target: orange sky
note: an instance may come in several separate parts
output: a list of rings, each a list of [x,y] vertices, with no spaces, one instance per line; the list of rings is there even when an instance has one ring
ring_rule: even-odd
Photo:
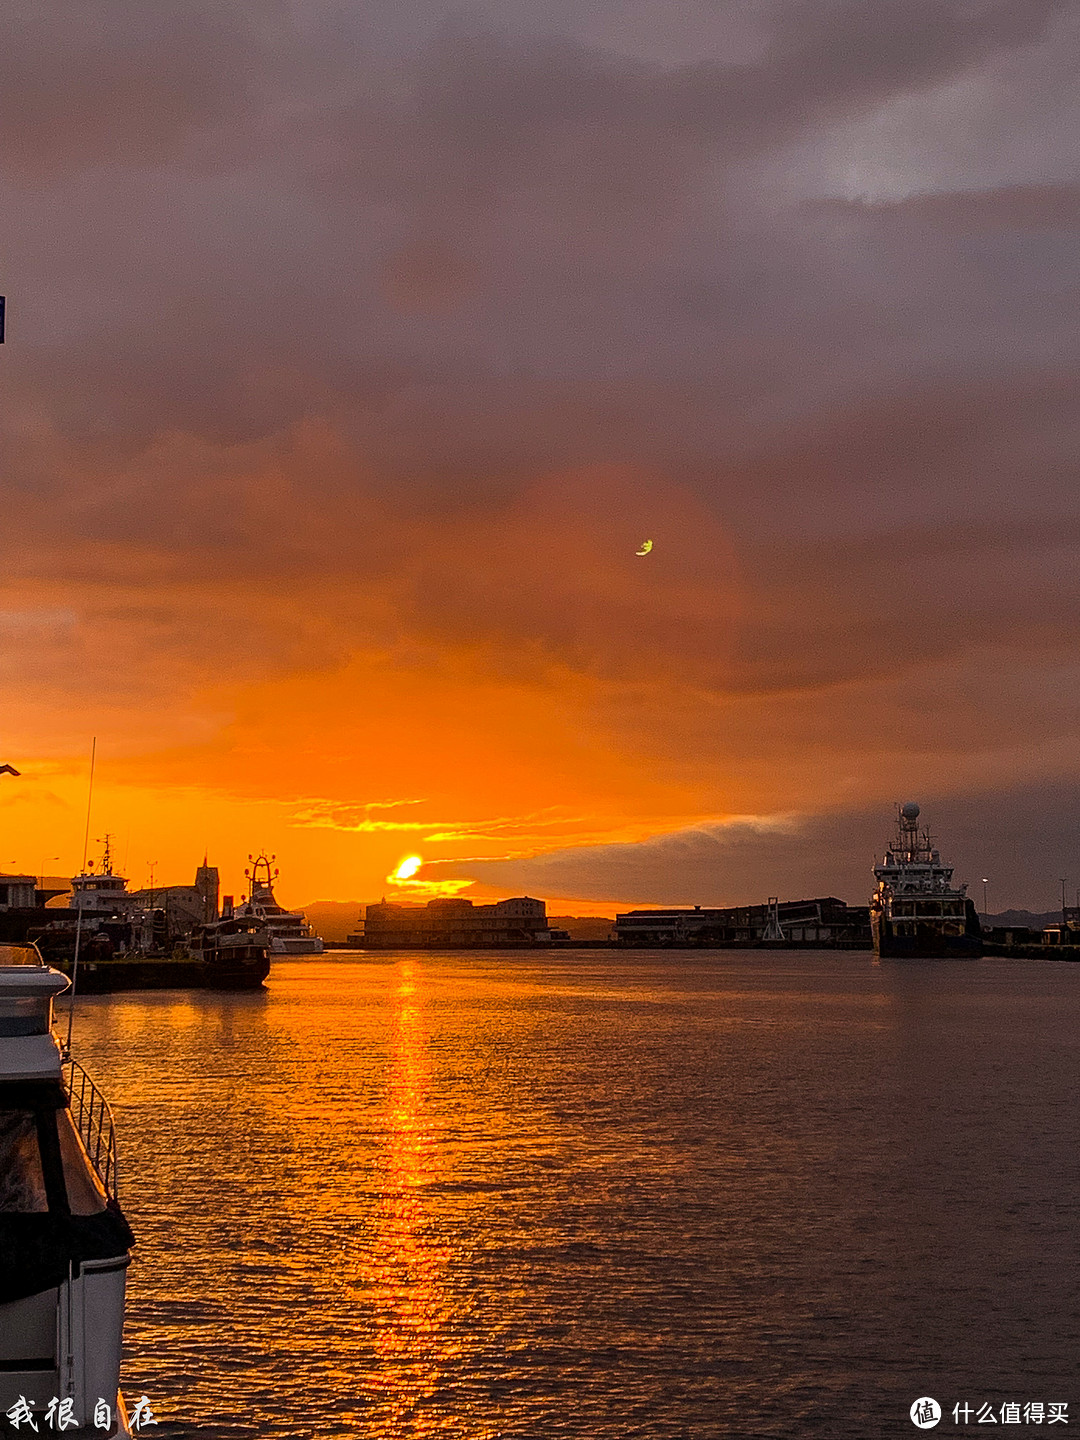
[[[21,590],[23,662],[35,681],[8,698],[4,726],[23,777],[0,792],[22,865],[38,871],[43,856],[60,853],[67,869],[80,855],[90,729],[99,735],[92,836],[109,831],[134,883],[142,884],[153,860],[158,878],[184,879],[207,847],[227,889],[237,889],[248,850],[266,847],[279,854],[285,899],[374,898],[406,853],[433,859],[502,855],[597,841],[632,840],[697,816],[702,784],[625,746],[603,705],[641,683],[675,651],[700,670],[691,648],[706,626],[730,627],[737,605],[734,557],[719,527],[670,486],[664,492],[663,518],[649,513],[659,486],[636,477],[596,472],[549,481],[494,516],[482,513],[432,534],[410,518],[382,517],[378,548],[399,546],[441,604],[434,618],[414,592],[394,599],[395,579],[370,573],[370,549],[360,538],[355,556],[332,555],[326,574],[219,579],[211,562],[182,581],[169,561],[100,552],[90,578]],[[257,476],[253,477],[253,523],[272,523],[280,497],[270,492],[260,508]],[[658,550],[644,559],[633,553],[648,522]],[[17,615],[14,586],[3,613]],[[118,664],[130,683],[115,685]]]

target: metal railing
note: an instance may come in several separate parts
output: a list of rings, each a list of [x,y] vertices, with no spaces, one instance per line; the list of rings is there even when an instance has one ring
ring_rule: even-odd
[[[117,1154],[114,1124],[110,1108],[104,1097],[87,1073],[77,1062],[69,1058],[64,1063],[65,1085],[69,1099],[71,1116],[91,1163],[109,1198],[117,1201]]]

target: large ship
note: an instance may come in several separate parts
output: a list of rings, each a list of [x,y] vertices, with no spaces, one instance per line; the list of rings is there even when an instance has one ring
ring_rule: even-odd
[[[234,912],[235,919],[255,922],[269,934],[269,947],[271,955],[304,955],[323,953],[323,941],[306,921],[304,913],[288,911],[278,904],[273,893],[273,883],[280,871],[271,868],[275,856],[268,856],[262,853],[256,857],[248,856],[253,865],[244,872],[250,884],[250,895]]]
[[[966,896],[967,885],[953,885],[953,867],[943,864],[927,830],[919,828],[920,807],[913,802],[898,806],[897,833],[880,864],[873,867],[878,886],[870,902],[871,927],[875,952],[882,958],[978,958],[982,953],[981,929],[974,903]]]

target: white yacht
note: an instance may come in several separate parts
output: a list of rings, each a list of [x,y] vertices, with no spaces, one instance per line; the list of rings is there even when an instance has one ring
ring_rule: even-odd
[[[124,1440],[132,1434],[119,1387],[126,1272],[134,1239],[117,1201],[116,1147],[110,1108],[84,1070],[64,1054],[51,1028],[54,997],[69,987],[68,978],[45,964],[35,948],[0,944],[0,1409],[40,1431],[72,1428]]]
[[[256,857],[247,857],[253,864],[244,872],[250,884],[250,894],[242,904],[236,907],[234,914],[237,919],[256,922],[269,933],[271,955],[305,955],[322,953],[324,948],[323,940],[314,931],[301,912],[290,912],[277,904],[273,891],[273,881],[279,876],[279,870],[270,868],[275,857],[261,853]]]

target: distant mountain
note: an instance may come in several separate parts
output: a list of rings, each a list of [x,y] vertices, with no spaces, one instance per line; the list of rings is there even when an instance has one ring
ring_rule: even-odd
[[[359,901],[340,902],[334,901],[316,901],[299,907],[305,915],[307,920],[324,940],[344,941],[348,934],[358,929],[363,906]]]
[[[556,916],[548,915],[548,921],[550,928],[568,931],[572,940],[607,940],[615,928],[614,918],[587,916]]]
[[[1061,909],[1050,912],[1039,913],[1022,910],[1010,910],[989,916],[989,925],[996,927],[1026,927],[1032,929],[1040,929],[1061,923]]]

